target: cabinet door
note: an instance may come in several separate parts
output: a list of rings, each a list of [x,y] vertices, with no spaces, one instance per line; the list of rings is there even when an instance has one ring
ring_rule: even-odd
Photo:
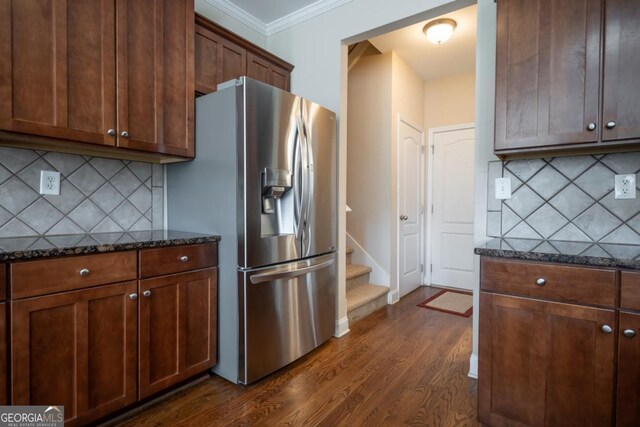
[[[0,305],[0,405],[8,405],[7,390],[7,378],[8,374],[7,365],[7,360],[8,356],[7,349],[7,338],[6,329],[7,323],[6,314],[7,316],[6,307],[6,303],[2,302]]]
[[[617,426],[627,426],[631,427],[640,425],[640,335],[640,314],[620,313],[619,334],[618,365],[617,402]],[[634,334],[630,336],[625,336],[625,331],[629,331]]]
[[[11,399],[13,405],[64,405],[66,425],[80,425],[103,416],[136,401],[136,337],[137,303],[128,296],[136,292],[136,282],[127,282],[120,284],[103,286],[95,288],[15,301],[11,301]]]
[[[260,57],[248,52],[247,55],[247,76],[256,80],[269,84],[270,82],[270,66],[269,62]]]
[[[637,80],[640,73],[640,33],[637,29],[640,25],[640,8],[637,1],[631,0],[606,0],[605,23],[604,74],[602,141],[613,141],[640,138],[640,85]]]
[[[495,151],[580,143],[597,142],[598,136],[599,75],[600,57],[601,0],[500,0],[497,4],[497,43]],[[589,123],[596,124],[594,130],[589,130]]]
[[[290,73],[286,69],[273,65],[272,64],[270,74],[270,84],[281,89],[289,91],[290,87]]]
[[[210,30],[199,25],[196,25],[195,48],[195,75],[196,81],[195,90],[201,94],[205,94],[215,92],[218,84],[229,80],[238,78],[246,74],[246,50],[238,45],[224,38]]]
[[[216,361],[217,268],[153,278],[140,281],[139,362],[139,386],[140,399],[147,397],[213,366]]]
[[[0,71],[0,129],[41,136],[106,145],[115,145],[115,137],[107,134],[108,129],[115,129],[115,15],[114,0],[82,1],[50,1],[2,0],[0,4]]]
[[[482,292],[480,305],[479,394],[479,420],[491,426],[521,425],[530,426],[606,426],[612,424],[615,333],[602,332],[603,324],[615,328],[615,315],[613,311],[580,306],[498,295]]]
[[[194,117],[194,11],[193,0],[117,0],[117,51],[118,146],[138,150],[190,157],[194,156],[194,141],[193,137]]]

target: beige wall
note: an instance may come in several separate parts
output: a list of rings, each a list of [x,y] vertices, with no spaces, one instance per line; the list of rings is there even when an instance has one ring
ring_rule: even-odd
[[[455,75],[433,80],[427,81],[424,86],[424,97],[425,103],[424,110],[425,114],[424,119],[425,127],[427,130],[431,128],[447,126],[464,123],[475,122],[475,71],[463,74]]]
[[[347,216],[347,231],[377,262],[388,274],[390,266],[389,241],[390,218],[389,203],[391,179],[389,165],[391,146],[391,90],[392,54],[388,54],[362,57],[349,73],[348,98],[348,106],[349,122],[347,142],[347,203],[352,210]]]

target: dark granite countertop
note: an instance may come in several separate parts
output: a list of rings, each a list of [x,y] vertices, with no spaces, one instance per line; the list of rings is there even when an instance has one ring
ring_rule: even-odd
[[[584,265],[640,269],[640,245],[614,244],[542,240],[504,238],[502,239],[494,239],[475,249],[476,254],[485,256],[520,259],[526,260]]]
[[[140,249],[212,242],[220,240],[220,236],[184,232],[169,230],[155,230],[151,231],[134,231],[130,232],[79,234],[9,238],[0,238],[0,261],[22,260],[71,255],[91,254]]]

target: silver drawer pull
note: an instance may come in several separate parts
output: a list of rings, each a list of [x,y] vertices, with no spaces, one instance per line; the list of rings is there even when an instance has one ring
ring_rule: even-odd
[[[146,297],[150,297],[151,295],[151,291],[149,290],[147,290],[143,292],[143,296]]]
[[[185,262],[187,262],[189,260],[188,256],[181,256],[180,259],[180,261]]]
[[[136,300],[138,296],[137,293],[131,293],[133,294],[129,294],[129,298],[132,300]]]
[[[90,274],[90,270],[85,268],[84,268],[79,271],[80,276],[86,276]]]
[[[601,327],[602,332],[609,334],[613,331],[612,327],[606,324]]]
[[[625,329],[623,332],[624,336],[628,338],[633,338],[636,334],[636,332],[632,329]]]
[[[543,278],[541,277],[537,279],[535,283],[539,286],[545,286],[546,284],[546,280]]]

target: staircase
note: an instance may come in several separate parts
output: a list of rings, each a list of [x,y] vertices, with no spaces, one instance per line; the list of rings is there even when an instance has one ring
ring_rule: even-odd
[[[353,248],[348,248],[346,254],[346,280],[347,278],[346,289],[348,319],[351,324],[365,317],[371,313],[387,305],[387,295],[390,289],[384,286],[374,285],[369,283],[371,268],[364,265],[352,264],[352,258]]]

